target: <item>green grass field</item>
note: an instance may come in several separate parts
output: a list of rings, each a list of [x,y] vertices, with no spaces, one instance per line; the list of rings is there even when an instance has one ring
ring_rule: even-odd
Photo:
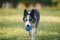
[[[23,15],[23,9],[0,9],[0,40],[30,40],[30,38],[28,34],[28,32],[26,32],[24,27],[24,23],[22,19]],[[60,40],[60,10],[54,9],[42,9],[38,11],[41,11],[41,16],[39,25],[36,36],[36,40]]]

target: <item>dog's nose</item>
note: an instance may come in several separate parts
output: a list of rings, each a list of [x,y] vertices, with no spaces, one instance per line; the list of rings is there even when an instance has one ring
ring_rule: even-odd
[[[29,26],[28,24],[27,26]]]

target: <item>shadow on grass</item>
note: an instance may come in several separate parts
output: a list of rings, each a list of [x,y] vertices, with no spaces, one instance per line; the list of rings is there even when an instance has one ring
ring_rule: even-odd
[[[60,36],[58,35],[44,35],[40,36],[37,36],[37,40],[60,40]]]
[[[37,35],[36,40],[60,40],[60,36],[58,35],[43,35],[42,36],[38,36]],[[22,39],[21,37],[17,37],[7,38],[3,38],[5,39],[1,38],[0,40],[31,40],[29,38],[25,37],[22,36]]]

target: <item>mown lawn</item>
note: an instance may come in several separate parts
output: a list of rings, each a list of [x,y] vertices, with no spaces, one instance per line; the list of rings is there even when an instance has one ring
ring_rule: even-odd
[[[28,32],[25,31],[24,23],[22,19],[23,16],[22,15],[23,15],[23,9],[0,9],[0,40],[30,40],[30,37],[29,37]],[[45,10],[45,9],[40,10],[41,11],[41,19],[40,19],[41,20],[39,24],[39,25],[37,30],[36,40],[60,40],[60,21],[57,21],[60,20],[60,10],[54,10],[54,9],[52,10],[51,9],[49,10],[47,9]],[[55,17],[58,17],[58,19],[57,20],[55,20]],[[51,16],[51,17],[54,16],[53,18],[53,20],[49,16]],[[48,16],[44,18],[43,16]],[[54,19],[55,21],[53,21]],[[45,19],[45,18],[47,18]],[[45,20],[47,20],[45,21]],[[49,19],[49,20],[48,19]],[[55,22],[56,21],[56,22]]]

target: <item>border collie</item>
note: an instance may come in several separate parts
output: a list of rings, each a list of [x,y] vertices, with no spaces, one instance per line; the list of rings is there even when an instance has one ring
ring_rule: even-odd
[[[25,24],[26,28],[28,25],[31,29],[29,30],[29,34],[31,38],[31,40],[35,40],[35,37],[37,29],[38,23],[39,23],[40,15],[39,11],[36,9],[32,9],[27,11],[26,8],[24,11],[23,20]],[[27,29],[28,29],[29,28],[27,28]]]

